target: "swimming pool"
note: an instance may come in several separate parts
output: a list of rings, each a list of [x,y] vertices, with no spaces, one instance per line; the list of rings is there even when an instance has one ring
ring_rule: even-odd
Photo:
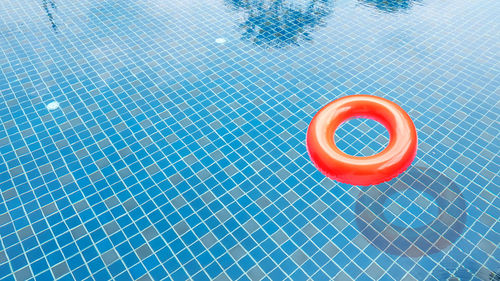
[[[185,1],[133,0],[129,1],[3,0],[0,9],[0,280],[350,280],[498,280],[500,271],[499,127],[500,45],[499,2],[487,0],[470,1],[402,0],[229,0]],[[305,138],[308,124],[317,111],[333,99],[350,94],[374,94],[394,101],[410,114],[418,131],[419,149],[414,163],[404,174],[387,183],[369,187],[350,186],[330,180],[317,171],[306,153]],[[342,150],[353,155],[369,155],[381,150],[389,140],[384,127],[374,121],[354,119],[341,126],[335,137]]]

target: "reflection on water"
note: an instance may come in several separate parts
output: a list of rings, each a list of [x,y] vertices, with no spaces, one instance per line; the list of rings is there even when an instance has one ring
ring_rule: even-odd
[[[377,9],[381,11],[390,13],[399,12],[405,11],[409,9],[417,2],[419,2],[419,0],[359,0],[361,4],[371,7],[377,8]]]
[[[244,12],[244,19],[240,26],[243,31],[242,37],[264,47],[272,47],[279,48],[291,45],[298,45],[302,42],[311,40],[311,32],[318,26],[325,24],[325,18],[330,15],[333,9],[332,0],[312,0],[304,6],[296,5],[285,0],[228,0],[225,2],[235,10]]]
[[[52,28],[56,31],[57,31],[57,25],[54,19],[54,15],[56,10],[57,10],[57,7],[54,1],[52,0],[42,0],[42,6],[48,18]]]
[[[418,257],[439,252],[453,243],[459,238],[465,228],[466,212],[467,205],[461,194],[459,187],[452,181],[438,172],[430,168],[416,167],[411,167],[401,179],[393,185],[385,184],[371,187],[360,194],[356,204],[357,226],[362,233],[374,246],[383,251],[398,256]],[[418,227],[404,227],[388,221],[383,214],[385,210],[384,203],[393,195],[404,192],[407,188],[423,192],[430,196],[438,207],[439,212],[429,224]],[[417,217],[422,214],[413,214]],[[405,208],[408,206],[400,206]]]

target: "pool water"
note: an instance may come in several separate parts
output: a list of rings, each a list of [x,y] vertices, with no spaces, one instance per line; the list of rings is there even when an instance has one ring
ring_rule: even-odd
[[[0,280],[440,280],[500,280],[500,189],[500,76],[500,1],[490,0],[228,0],[187,1],[132,0],[128,1],[2,0],[0,8]],[[373,94],[394,101],[410,114],[418,131],[419,149],[413,165],[399,177],[377,186],[361,187],[338,183],[323,176],[310,161],[304,144],[307,127],[314,114],[330,101],[349,94]],[[342,151],[359,156],[375,154],[386,146],[389,137],[383,126],[371,120],[352,120],[341,126],[334,137]]]

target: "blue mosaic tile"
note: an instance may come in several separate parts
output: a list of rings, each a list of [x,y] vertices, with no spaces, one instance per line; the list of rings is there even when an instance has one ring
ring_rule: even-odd
[[[498,3],[494,1],[376,0],[320,0],[302,1],[234,0],[165,2],[153,0],[115,1],[7,0],[0,3],[0,280],[431,280],[497,280],[500,273],[499,189],[500,183],[499,69]],[[395,101],[410,114],[418,131],[419,149],[412,167],[392,181],[371,187],[348,186],[325,178],[311,163],[305,147],[306,128],[316,112],[333,99],[350,94],[373,94]],[[333,137],[341,150],[360,157],[375,154],[386,146],[390,137],[383,126],[372,120],[354,119],[342,124]]]

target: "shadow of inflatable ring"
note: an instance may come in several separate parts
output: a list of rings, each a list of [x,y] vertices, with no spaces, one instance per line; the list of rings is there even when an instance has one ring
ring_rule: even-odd
[[[441,251],[456,241],[461,235],[465,227],[465,221],[467,216],[466,209],[467,205],[461,194],[459,187],[452,181],[440,173],[430,168],[418,167],[411,167],[401,178],[401,180],[392,185],[386,183],[371,187],[367,190],[361,192],[358,198],[355,209],[357,215],[356,220],[358,228],[365,237],[377,248],[387,253],[400,256],[415,257],[436,253]],[[391,195],[402,192],[408,189],[412,189],[424,192],[432,197],[439,210],[437,217],[430,224],[419,227],[402,227],[389,222],[384,217],[384,203]]]

